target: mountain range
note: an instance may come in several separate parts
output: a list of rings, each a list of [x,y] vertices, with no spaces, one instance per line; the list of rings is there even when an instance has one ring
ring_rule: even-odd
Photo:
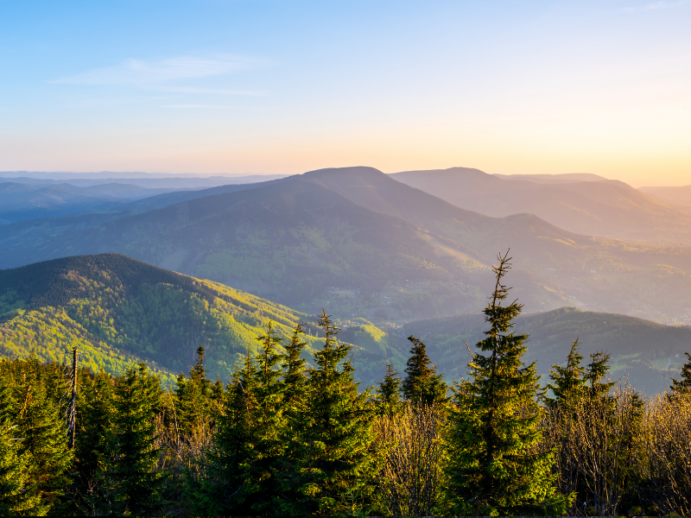
[[[229,285],[308,313],[324,306],[343,318],[364,318],[382,325],[479,311],[492,287],[491,266],[497,254],[510,248],[515,261],[512,282],[529,312],[544,312],[564,306],[631,315],[668,323],[691,323],[688,295],[691,291],[691,246],[664,245],[591,237],[564,230],[528,213],[495,218],[461,208],[369,167],[321,170],[268,182],[216,188],[206,192],[175,192],[133,203],[153,205],[114,214],[97,214],[0,225],[1,268],[11,268],[37,261],[72,255],[119,252],[164,268]],[[512,185],[524,182],[493,179]]]
[[[691,215],[672,205],[671,200],[691,199],[691,192],[672,198],[656,195],[651,196],[622,182],[584,174],[560,175],[491,175],[476,169],[452,168],[444,170],[412,171],[393,174],[394,179],[426,192],[457,206],[493,217],[504,217],[515,214],[530,213],[558,227],[575,233],[624,240],[642,241],[665,244],[691,244]],[[663,188],[654,188],[654,192],[668,192]]]

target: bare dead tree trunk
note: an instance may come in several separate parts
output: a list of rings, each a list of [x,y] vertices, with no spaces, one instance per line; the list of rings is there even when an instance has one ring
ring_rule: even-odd
[[[68,422],[68,445],[71,450],[75,447],[76,433],[77,394],[78,354],[78,350],[75,346],[73,350],[72,375],[72,384],[71,399]]]

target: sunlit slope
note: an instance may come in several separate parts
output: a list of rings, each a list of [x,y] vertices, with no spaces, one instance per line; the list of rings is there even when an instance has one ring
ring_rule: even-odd
[[[104,254],[92,256],[79,256],[39,263],[16,269],[0,271],[0,355],[7,357],[26,357],[33,350],[44,360],[62,361],[68,358],[73,346],[79,347],[82,364],[97,370],[102,367],[111,373],[120,373],[134,361],[144,360],[169,373],[185,372],[194,361],[196,348],[203,344],[207,350],[207,367],[212,375],[227,379],[238,359],[257,347],[257,339],[270,319],[281,336],[288,336],[299,321],[309,331],[305,338],[311,348],[320,346],[314,317],[216,283],[196,279],[151,266],[118,254]],[[401,365],[403,357],[389,348],[381,332],[367,323],[351,322],[344,336],[363,341],[368,348],[355,347],[353,356],[360,378],[369,382],[383,371],[384,358],[389,357]]]
[[[533,214],[560,228],[580,234],[630,240],[644,240],[660,243],[691,243],[691,217],[668,204],[631,187],[623,182],[606,180],[596,181],[578,181],[577,177],[567,182],[544,183],[517,176],[503,179],[475,169],[453,168],[444,170],[412,171],[393,174],[394,179],[438,197],[456,206],[490,216],[501,217],[523,213]]]
[[[588,354],[598,351],[605,351],[611,354],[611,378],[616,379],[625,376],[639,389],[649,394],[663,392],[670,384],[670,377],[679,377],[679,370],[686,359],[684,352],[691,352],[691,326],[667,326],[636,318],[621,315],[580,311],[572,308],[563,308],[549,312],[518,317],[513,331],[530,335],[526,362],[536,361],[539,372],[546,376],[552,364],[564,364],[572,341],[578,337],[585,366],[588,362]],[[483,315],[461,315],[461,316],[412,322],[405,325],[399,338],[412,334],[422,339],[428,344],[431,357],[442,369],[447,379],[465,377],[469,354],[465,342],[474,350],[475,343],[484,338],[483,332],[487,327]]]

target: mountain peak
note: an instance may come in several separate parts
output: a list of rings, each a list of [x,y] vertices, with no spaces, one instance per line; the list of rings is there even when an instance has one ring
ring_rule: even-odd
[[[363,178],[368,178],[382,176],[386,176],[383,172],[375,168],[367,166],[351,166],[353,167],[329,168],[321,169],[307,172],[302,175],[309,178],[320,177],[330,177],[336,175],[350,176],[351,177],[355,176]]]

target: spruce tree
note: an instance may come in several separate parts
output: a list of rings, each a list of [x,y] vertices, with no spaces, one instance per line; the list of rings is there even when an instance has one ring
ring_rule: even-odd
[[[177,379],[177,384],[175,392],[175,401],[176,405],[175,414],[179,428],[183,436],[188,436],[206,420],[212,417],[213,410],[212,398],[213,394],[211,382],[207,379],[204,364],[204,347],[200,346],[197,350],[197,361],[190,371],[188,379],[181,373]]]
[[[672,382],[671,390],[672,392],[671,396],[673,397],[691,393],[691,353],[686,352],[687,362],[683,366],[680,373],[681,375],[681,380],[671,378]]]
[[[552,391],[554,398],[546,400],[547,405],[552,408],[560,405],[571,404],[584,395],[585,390],[585,386],[588,380],[585,377],[586,370],[581,364],[583,357],[579,352],[579,342],[577,338],[573,343],[567,359],[567,363],[565,367],[557,365],[552,365],[550,372],[550,378],[552,382],[548,387]]]
[[[302,358],[302,353],[306,345],[300,336],[305,333],[299,323],[295,328],[290,341],[285,347],[286,353],[283,362],[283,368],[285,373],[283,378],[285,415],[290,419],[294,418],[302,412],[305,404],[306,386],[307,377],[306,374],[306,360]]]
[[[107,467],[112,455],[114,446],[113,421],[115,414],[115,405],[113,383],[112,377],[102,370],[93,380],[85,378],[79,395],[80,414],[75,454],[74,484],[75,502],[78,509],[85,514],[108,514],[113,495],[109,493],[107,485],[103,483],[101,472]]]
[[[448,423],[448,453],[445,469],[448,481],[447,489],[449,501],[455,512],[466,515],[563,514],[573,497],[559,495],[554,487],[556,476],[550,473],[554,462],[554,451],[539,452],[535,449],[542,439],[540,427],[541,412],[536,400],[539,395],[538,380],[535,364],[525,366],[522,360],[527,348],[525,344],[527,336],[510,332],[514,319],[520,314],[522,306],[515,301],[507,306],[502,305],[508,296],[509,288],[502,284],[503,278],[510,269],[508,254],[498,257],[500,264],[493,269],[496,276],[495,290],[484,313],[490,329],[485,332],[486,338],[476,345],[482,351],[475,354],[469,365],[471,379],[461,381],[456,386]]]
[[[50,508],[57,508],[63,503],[66,490],[69,485],[69,473],[73,459],[73,451],[67,448],[67,424],[64,418],[64,413],[46,393],[43,371],[35,358],[28,360],[28,375],[23,376],[18,388],[17,406],[18,410],[16,422],[21,437],[19,454],[28,459],[30,468],[29,483],[35,486],[42,503]]]
[[[218,429],[215,439],[215,449],[209,453],[208,477],[203,482],[201,488],[193,495],[192,508],[200,514],[223,515],[232,513],[247,514],[248,509],[243,507],[245,500],[243,492],[245,478],[246,460],[251,456],[252,426],[251,415],[257,407],[253,388],[254,376],[253,378],[254,365],[248,348],[244,368],[235,370],[226,390],[223,415],[218,419]]]
[[[315,368],[311,369],[308,384],[309,396],[306,407],[296,423],[296,438],[291,447],[296,449],[297,461],[293,478],[293,491],[287,493],[293,499],[281,502],[282,506],[276,514],[305,515],[351,515],[367,512],[376,486],[379,457],[373,449],[374,435],[373,431],[374,409],[368,404],[369,392],[358,394],[358,385],[353,378],[353,368],[350,361],[345,361],[351,346],[337,342],[336,337],[338,330],[332,323],[330,318],[323,310],[318,323],[325,333],[324,347],[314,355]]]
[[[601,351],[590,354],[590,362],[587,366],[584,376],[585,381],[589,384],[587,393],[590,397],[595,399],[608,396],[610,391],[617,382],[610,382],[607,377],[609,373],[609,363],[610,355]]]
[[[389,415],[397,413],[401,407],[401,386],[402,384],[397,372],[393,367],[390,362],[387,362],[387,370],[383,380],[376,389],[377,395],[376,400],[377,408],[379,415]]]
[[[425,404],[442,401],[446,398],[447,387],[442,380],[444,376],[436,374],[436,368],[432,363],[426,352],[426,345],[420,340],[411,335],[408,339],[413,345],[410,351],[411,355],[407,362],[407,366],[405,370],[406,376],[402,384],[403,393],[406,399],[413,402],[421,402]]]
[[[108,483],[114,499],[111,512],[115,514],[155,514],[161,510],[163,503],[161,492],[165,474],[156,469],[159,452],[155,447],[156,433],[155,417],[161,405],[161,392],[159,378],[150,374],[142,361],[137,368],[130,368],[118,382],[115,388],[115,413],[113,417],[113,440],[111,444],[113,449],[107,466],[104,481]]]
[[[273,514],[279,507],[281,487],[277,477],[285,447],[284,437],[285,419],[283,415],[284,387],[280,379],[282,374],[278,367],[283,358],[276,349],[281,340],[276,336],[271,321],[267,326],[266,334],[260,337],[261,347],[260,354],[254,359],[248,350],[244,368],[236,374],[228,389],[224,416],[220,417],[215,452],[211,453],[210,477],[195,503],[196,509],[213,514],[262,515]]]
[[[18,427],[12,423],[15,410],[15,404],[10,389],[4,380],[0,379],[0,515],[9,517],[30,515],[41,516],[46,515],[50,507],[42,504],[36,490],[36,485],[30,482],[30,467],[31,459],[27,453],[21,454],[20,445],[21,438],[17,436]]]

